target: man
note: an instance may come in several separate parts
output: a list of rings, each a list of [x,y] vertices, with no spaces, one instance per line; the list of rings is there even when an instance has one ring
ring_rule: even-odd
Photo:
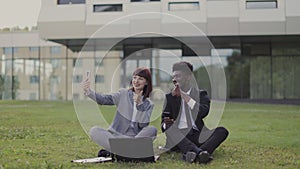
[[[166,98],[163,110],[161,126],[162,130],[166,134],[167,140],[165,148],[173,150],[173,151],[178,150],[183,153],[183,160],[190,162],[208,163],[213,159],[211,155],[218,146],[225,140],[228,135],[228,131],[223,127],[218,127],[214,130],[210,130],[205,127],[203,120],[209,113],[210,103],[210,99],[206,91],[197,89],[193,84],[193,66],[188,62],[183,61],[174,64],[172,68],[174,88],[172,92],[166,95]]]

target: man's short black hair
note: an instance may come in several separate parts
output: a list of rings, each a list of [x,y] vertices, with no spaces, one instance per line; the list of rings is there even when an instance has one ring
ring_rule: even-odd
[[[185,73],[190,74],[193,72],[193,65],[190,63],[186,61],[179,61],[181,62],[174,63],[172,69],[173,73],[175,71],[181,71]]]

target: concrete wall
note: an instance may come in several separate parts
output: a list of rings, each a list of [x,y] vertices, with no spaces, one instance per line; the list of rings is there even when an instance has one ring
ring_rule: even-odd
[[[191,23],[201,30],[206,35],[213,36],[234,35],[238,36],[243,35],[275,35],[300,34],[300,14],[299,10],[300,0],[277,0],[277,8],[273,9],[246,9],[246,0],[199,0],[194,2],[199,2],[199,10],[173,11],[169,11],[168,6],[170,2],[192,2],[187,0],[163,0],[156,2],[130,2],[130,0],[86,0],[86,4],[79,4],[57,5],[55,1],[43,0],[40,15],[38,21],[38,26],[42,37],[48,39],[63,39],[86,38],[91,37],[100,28],[104,28],[103,32],[97,36],[110,38],[117,37],[125,37],[136,32],[156,32],[158,37],[169,33],[178,36],[196,36],[197,32],[186,31],[187,23]],[[93,12],[93,5],[97,4],[122,4],[124,11],[110,12]]]

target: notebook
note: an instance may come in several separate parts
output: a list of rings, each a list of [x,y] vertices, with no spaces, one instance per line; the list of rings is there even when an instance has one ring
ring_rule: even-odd
[[[154,155],[153,144],[153,140],[150,138],[110,138],[109,141],[111,149],[111,152],[114,153],[117,161],[126,162],[155,162],[158,158],[160,156],[156,156]]]
[[[90,158],[82,159],[73,160],[70,162],[77,163],[96,163],[109,162],[113,161],[111,157],[98,157],[94,158]]]

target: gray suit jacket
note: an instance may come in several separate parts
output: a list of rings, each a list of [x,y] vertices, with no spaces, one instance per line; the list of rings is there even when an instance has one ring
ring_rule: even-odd
[[[117,111],[115,115],[114,119],[111,125],[110,126],[109,131],[110,131],[117,134],[127,135],[126,134],[130,126],[133,125],[133,129],[136,134],[137,134],[145,127],[149,125],[150,119],[152,112],[154,106],[151,100],[147,98],[144,98],[142,104],[136,106],[137,110],[135,121],[132,121],[133,109],[134,104],[133,101],[133,92],[132,90],[124,89],[120,89],[119,92],[104,95],[96,93],[92,90],[88,96],[97,102],[98,104],[103,105],[116,105],[117,107]]]

